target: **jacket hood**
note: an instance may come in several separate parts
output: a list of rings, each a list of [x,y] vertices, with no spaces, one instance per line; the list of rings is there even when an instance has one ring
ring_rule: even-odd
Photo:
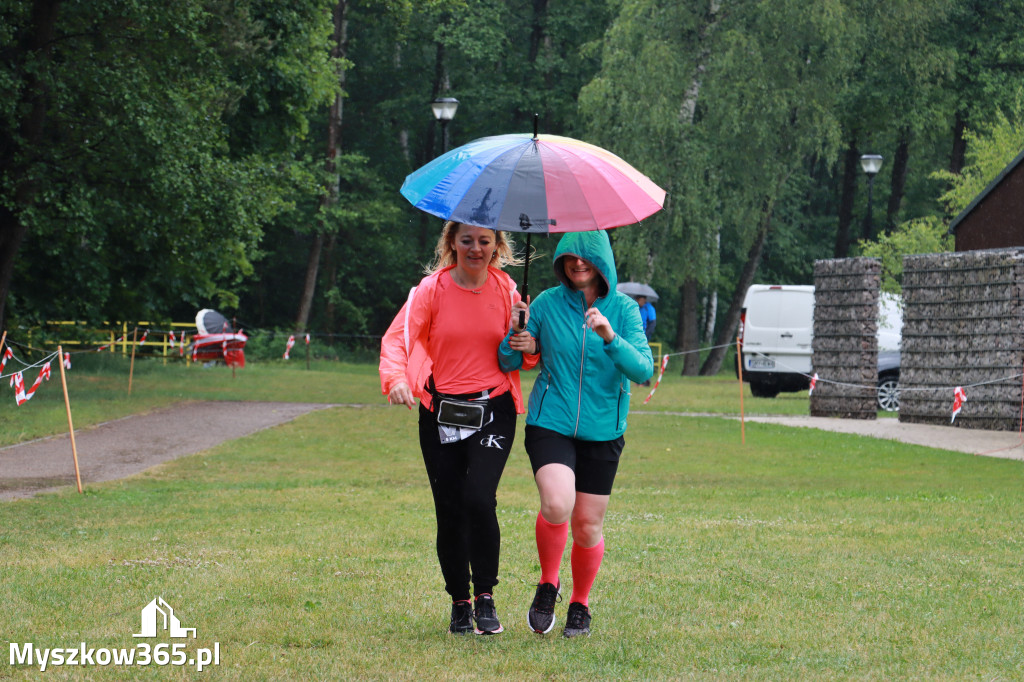
[[[569,288],[573,288],[565,273],[562,258],[569,255],[585,259],[594,265],[604,280],[609,290],[601,295],[606,297],[609,292],[616,292],[617,278],[614,258],[608,235],[605,230],[593,230],[595,231],[570,232],[565,234],[558,243],[553,260],[554,271],[557,279]]]

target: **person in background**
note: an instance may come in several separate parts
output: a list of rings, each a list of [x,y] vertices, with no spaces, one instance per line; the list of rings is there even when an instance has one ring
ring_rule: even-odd
[[[648,301],[647,297],[643,295],[638,295],[636,300],[640,310],[642,324],[648,344],[652,339],[656,324],[656,312],[652,303]],[[643,386],[650,386],[650,379],[642,383]]]
[[[499,268],[519,262],[503,232],[448,221],[435,249],[436,257],[382,338],[380,361],[381,386],[390,403],[414,408],[419,398],[419,441],[433,496],[437,523],[436,549],[446,589],[452,600],[450,633],[494,635],[502,632],[492,593],[498,581],[500,534],[496,513],[496,491],[515,436],[517,414],[524,412],[518,371],[500,368],[497,350],[524,308],[513,280]],[[470,603],[470,582],[474,600]]]
[[[592,618],[588,598],[605,552],[603,525],[622,449],[632,383],[648,380],[653,372],[653,358],[642,327],[639,310],[632,298],[616,291],[617,276],[609,238],[604,231],[567,233],[560,241],[554,255],[554,272],[562,284],[541,293],[529,308],[525,330],[507,338],[499,349],[502,368],[510,372],[523,366],[524,354],[540,353],[541,369],[531,392],[524,437],[540,498],[540,510],[534,524],[541,574],[527,620],[532,630],[543,635],[551,631],[555,622],[554,607],[561,591],[560,567],[571,526],[573,539],[570,557],[572,588],[563,636],[589,635]]]

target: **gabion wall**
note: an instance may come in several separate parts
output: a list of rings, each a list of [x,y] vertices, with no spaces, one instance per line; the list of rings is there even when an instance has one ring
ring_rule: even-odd
[[[811,416],[876,419],[877,360],[878,356],[877,338],[880,278],[881,266],[879,260],[871,258],[816,260],[814,271],[815,292],[814,331],[812,346],[812,371],[820,376],[810,399]]]
[[[906,256],[904,260],[903,289],[904,305],[900,384],[900,422],[951,424],[954,388],[964,386],[967,398],[953,425],[965,428],[1011,430],[1019,428],[1021,407],[1021,378],[1024,343],[1022,291],[1024,284],[1024,248]]]

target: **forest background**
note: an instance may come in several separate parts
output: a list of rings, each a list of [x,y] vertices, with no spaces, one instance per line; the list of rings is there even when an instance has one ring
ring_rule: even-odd
[[[665,209],[640,224],[611,231],[621,279],[650,283],[661,294],[656,338],[675,351],[715,347],[710,353],[686,355],[684,374],[715,374],[735,333],[744,292],[751,282],[811,284],[814,260],[859,255],[882,256],[890,286],[898,286],[899,255],[949,249],[948,223],[1024,146],[1020,77],[1024,64],[1024,0],[576,0],[288,0],[0,0],[0,319],[5,329],[37,328],[46,320],[79,320],[89,324],[192,319],[198,309],[213,306],[247,328],[309,331],[342,347],[373,347],[429,261],[442,223],[411,208],[397,192],[406,175],[442,152],[441,130],[428,105],[436,97],[456,97],[461,105],[445,131],[449,148],[486,135],[531,131],[537,113],[541,132],[581,138],[614,151],[668,191]],[[556,239],[536,239],[531,293],[554,283],[549,261]],[[869,203],[859,157],[867,152],[885,157]]]

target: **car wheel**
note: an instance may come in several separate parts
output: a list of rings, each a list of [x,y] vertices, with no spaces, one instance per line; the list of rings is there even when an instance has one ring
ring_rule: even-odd
[[[877,403],[880,410],[891,412],[895,412],[899,410],[899,405],[900,393],[898,384],[899,380],[899,375],[887,375],[879,378],[877,389]]]
[[[751,392],[754,397],[767,398],[773,398],[777,396],[779,392],[779,388],[776,382],[772,380],[765,380],[752,376],[750,376],[750,384]]]

